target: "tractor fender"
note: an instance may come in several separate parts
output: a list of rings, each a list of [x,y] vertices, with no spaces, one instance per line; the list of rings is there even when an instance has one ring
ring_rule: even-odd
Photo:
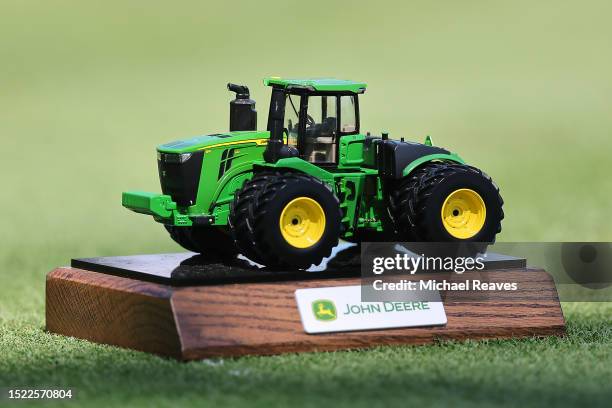
[[[315,177],[330,185],[333,185],[333,174],[319,167],[298,158],[281,159],[274,163],[268,163],[264,161],[248,163],[233,167],[219,180],[211,200],[211,211],[214,206],[227,203],[233,199],[233,192],[240,187],[245,178],[249,178],[254,172],[273,169],[280,170],[298,171]]]
[[[381,176],[385,178],[396,179],[400,179],[404,177],[422,163],[433,160],[447,160],[463,162],[458,156],[443,148],[426,144],[384,139],[377,141],[379,145],[378,152],[378,169]]]
[[[456,162],[456,163],[465,164],[465,161],[457,155],[453,153],[435,153],[422,156],[414,160],[407,165],[402,171],[402,177],[407,177],[410,173],[423,164],[428,162],[440,160]]]
[[[234,192],[239,189],[245,180],[251,178],[254,172],[265,170],[285,170],[305,173],[320,179],[327,184],[333,189],[333,174],[322,169],[312,164],[298,158],[288,158],[279,160],[275,163],[268,163],[264,161],[248,163],[233,167],[219,180],[216,188],[211,197],[208,211],[213,212],[214,208],[221,205],[227,204],[232,201]]]
[[[233,193],[240,188],[243,182],[247,179],[251,178],[254,169],[252,164],[247,163],[230,168],[230,170],[226,172],[218,182],[215,190],[211,198],[209,211],[212,211],[215,206],[228,203],[233,199]]]

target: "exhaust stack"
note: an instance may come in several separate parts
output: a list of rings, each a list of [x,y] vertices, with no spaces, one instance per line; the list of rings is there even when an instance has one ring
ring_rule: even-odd
[[[227,88],[228,90],[236,93],[236,98],[230,102],[230,131],[242,131],[257,130],[257,113],[255,107],[256,102],[250,98],[249,90],[247,86],[228,83]]]

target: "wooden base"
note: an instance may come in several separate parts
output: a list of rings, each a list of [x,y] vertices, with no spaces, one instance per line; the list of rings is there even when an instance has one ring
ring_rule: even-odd
[[[544,270],[504,270],[480,272],[476,277],[469,274],[457,275],[457,279],[478,279],[494,282],[518,282],[520,290],[497,293],[488,300],[469,300],[454,298],[451,292],[443,296],[448,322],[446,326],[309,335],[303,330],[294,295],[296,289],[360,284],[360,278],[350,278],[276,282],[238,283],[217,285],[177,287],[67,267],[56,269],[48,274],[46,289],[46,328],[51,332],[186,360],[191,360],[217,356],[235,356],[253,354],[269,354],[363,348],[381,345],[421,344],[434,342],[438,339],[473,339],[563,335],[566,328],[554,283]],[[414,275],[408,279],[418,280],[423,277]]]

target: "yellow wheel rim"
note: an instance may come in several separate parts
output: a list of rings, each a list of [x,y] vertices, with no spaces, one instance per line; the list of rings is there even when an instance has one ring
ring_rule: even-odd
[[[322,208],[318,202],[308,197],[298,197],[287,204],[284,208],[280,216],[279,224],[281,233],[284,239],[291,245],[298,248],[307,248],[316,244],[322,237],[324,233],[326,222],[325,214]]]
[[[486,207],[484,201],[478,193],[470,189],[458,189],[451,193],[444,202],[441,209],[441,216],[444,227],[449,234],[454,237],[460,239],[468,239],[473,237],[481,230],[484,225],[486,217]]]

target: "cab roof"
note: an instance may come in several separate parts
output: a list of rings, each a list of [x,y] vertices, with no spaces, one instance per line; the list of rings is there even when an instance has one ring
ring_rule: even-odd
[[[366,83],[330,78],[318,78],[292,79],[276,77],[269,77],[264,79],[264,84],[269,86],[276,85],[286,88],[306,88],[313,91],[337,91],[344,92],[363,93],[366,87]]]

